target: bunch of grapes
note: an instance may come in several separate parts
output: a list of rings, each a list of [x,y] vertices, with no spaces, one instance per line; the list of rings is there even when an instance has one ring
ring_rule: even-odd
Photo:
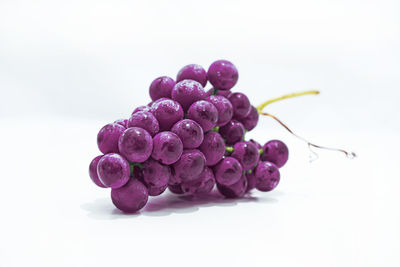
[[[254,129],[258,122],[259,116],[257,109],[251,105],[246,94],[231,91],[238,79],[238,71],[230,61],[218,60],[211,64],[208,71],[196,64],[187,65],[180,70],[175,81],[171,78],[165,76],[157,78],[151,83],[149,91],[152,101],[147,105],[136,108],[128,119],[122,119],[106,125],[99,132],[97,138],[98,147],[102,154],[93,159],[89,167],[89,173],[93,182],[100,187],[110,187],[112,201],[116,207],[125,212],[136,212],[145,206],[149,196],[158,196],[168,189],[175,194],[205,195],[209,193],[216,187],[221,194],[228,198],[240,198],[254,188],[264,192],[271,191],[278,185],[280,178],[279,168],[285,164],[288,158],[288,147],[280,140],[271,140],[262,146],[254,140],[245,141],[245,133]],[[213,87],[206,92],[204,88],[209,81]]]

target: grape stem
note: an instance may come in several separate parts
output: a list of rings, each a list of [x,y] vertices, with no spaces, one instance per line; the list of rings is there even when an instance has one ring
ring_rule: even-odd
[[[234,150],[233,146],[227,146],[226,145],[225,150],[227,153],[231,153],[235,151]],[[265,151],[261,148],[259,149],[258,150],[260,155]]]
[[[275,102],[282,100],[299,96],[308,95],[315,94],[313,95],[317,95],[321,92],[314,90],[310,90],[312,91],[307,91],[289,94],[276,98],[267,101],[256,107],[259,114],[273,118],[276,121],[294,136],[303,141],[306,142],[312,154],[317,158],[318,158],[318,154],[314,152],[311,148],[312,147],[316,148],[321,149],[336,151],[344,153],[348,158],[353,158],[357,157],[356,153],[352,152],[349,152],[343,149],[327,147],[314,144],[310,142],[306,139],[298,135],[291,130],[288,126],[275,116],[269,113],[265,112],[263,112],[263,109],[268,105]]]

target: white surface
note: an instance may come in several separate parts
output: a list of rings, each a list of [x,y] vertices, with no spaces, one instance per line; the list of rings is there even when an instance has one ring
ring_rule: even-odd
[[[67,1],[1,1],[0,6],[0,159],[1,175],[0,266],[121,266],[125,265],[190,266],[218,265],[233,266],[399,266],[400,236],[398,151],[400,147],[399,136],[400,40],[399,1],[206,1],[190,4],[186,1]],[[248,134],[262,142],[274,138],[283,139],[290,148],[290,161],[281,171],[282,179],[278,188],[272,193],[256,193],[244,200],[224,200],[215,195],[206,201],[189,201],[169,194],[151,200],[147,208],[138,215],[123,215],[112,206],[108,190],[102,190],[91,183],[87,173],[90,160],[97,154],[96,135],[100,127],[109,121],[129,115],[134,107],[148,103],[147,87],[154,78],[161,75],[175,76],[181,66],[190,63],[199,63],[206,67],[217,58],[225,58],[235,62],[240,74],[237,90],[246,92],[253,103],[294,91],[312,88],[320,89],[323,93],[317,97],[310,96],[271,105],[267,110],[279,117],[298,133],[319,144],[343,147],[356,151],[360,157],[349,161],[341,154],[321,151],[319,160],[309,164],[307,147],[270,119],[264,117],[255,131]]]

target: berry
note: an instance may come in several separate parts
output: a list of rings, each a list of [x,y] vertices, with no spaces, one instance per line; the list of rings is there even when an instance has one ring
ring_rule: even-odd
[[[263,146],[263,153],[261,156],[261,160],[264,161],[268,161],[273,163],[279,168],[280,168],[285,165],[288,159],[289,153],[287,146],[281,141],[279,140],[272,140],[268,142]]]
[[[97,171],[98,177],[101,182],[104,186],[113,188],[117,188],[121,187],[127,183],[130,178],[130,169],[129,162],[125,158],[118,154],[114,153],[110,153],[103,156],[99,161],[97,165]]]
[[[142,167],[143,179],[144,181],[147,186],[152,186],[156,187],[167,186],[169,180],[171,175],[171,172],[170,167],[162,164],[151,158],[149,159],[143,163]]]
[[[145,185],[137,179],[130,179],[130,181],[124,186],[120,188],[114,189],[111,190],[111,196],[113,204],[119,209],[124,212],[131,213],[136,212],[143,208],[146,204],[148,200],[148,191]]]
[[[236,120],[232,120],[223,126],[219,129],[219,132],[224,139],[225,137],[225,140],[226,144],[231,145],[244,139],[245,131],[243,124]]]
[[[246,173],[247,183],[247,187],[246,192],[247,192],[255,188],[256,184],[256,180],[255,171],[251,171],[250,173]]]
[[[218,120],[218,111],[215,106],[211,103],[207,101],[203,100],[201,100],[193,103],[190,107],[188,111],[187,116],[188,118],[193,120],[200,124],[200,125],[203,129],[204,133],[210,130],[215,127]]]
[[[243,119],[239,119],[240,121],[244,126],[247,131],[252,131],[250,130],[254,129],[258,122],[259,118],[259,114],[257,110],[254,106],[251,106],[249,114],[244,118]]]
[[[172,91],[171,95],[173,100],[177,101],[182,107],[184,111],[188,111],[187,110],[191,105],[193,103],[199,100],[203,100],[205,97],[205,93],[203,88],[201,84],[196,81],[190,80],[184,80],[177,83],[172,90]]]
[[[137,108],[132,112],[131,116],[132,115],[140,111],[152,112],[152,110],[150,106],[141,106]]]
[[[179,103],[173,100],[169,99],[165,99],[161,101],[153,104],[152,106],[153,114],[156,118],[158,120],[159,124],[160,131],[165,131],[170,130],[171,127],[177,122],[183,119],[184,114],[182,108],[179,104]]]
[[[256,166],[258,162],[260,157],[259,152],[257,148],[253,143],[247,141],[243,141],[236,143],[233,148],[234,152],[230,155],[240,161],[244,171],[250,170]]]
[[[153,146],[151,135],[147,131],[142,128],[136,127],[132,127],[125,130],[121,136],[118,143],[120,153],[127,158],[130,162],[143,162],[147,160],[150,156],[152,152]]]
[[[119,138],[126,128],[123,126],[119,124],[115,123],[111,123],[104,126],[99,132],[97,136],[97,142],[99,150],[104,154],[111,153],[118,153],[119,151],[118,146],[118,142]]]
[[[189,150],[184,150],[181,157],[177,162],[173,164],[174,175],[176,180],[184,182],[192,181],[196,179],[201,173],[204,169],[206,160],[203,154],[199,150],[195,149]]]
[[[273,190],[278,184],[280,180],[280,173],[278,167],[274,164],[270,162],[264,161],[260,161],[255,170],[256,184],[256,188],[260,191],[267,192]]]
[[[181,157],[183,150],[183,144],[180,138],[173,132],[166,131],[157,134],[153,138],[153,150],[151,156],[154,159],[159,161],[164,164],[169,165],[175,163]]]
[[[256,145],[257,149],[262,149],[262,148],[261,144],[256,141],[252,139],[249,140],[249,141]]]
[[[177,194],[182,194],[184,193],[181,187],[181,184],[170,184],[169,183],[168,188],[172,193]]]
[[[215,177],[213,172],[210,168],[206,167],[202,173],[201,172],[200,176],[203,182],[199,188],[198,187],[195,193],[198,194],[207,194],[211,192],[216,182],[215,181]]]
[[[128,120],[126,119],[120,119],[113,122],[116,123],[126,128],[127,128],[127,124]]]
[[[199,147],[202,142],[203,142],[204,136],[203,130],[200,125],[196,122],[192,120],[188,119],[185,119],[178,122],[172,127],[171,131],[175,133],[181,139],[184,148],[195,148]]]
[[[232,94],[228,97],[228,99],[231,103],[233,107],[234,118],[238,119],[244,118],[250,113],[251,109],[251,105],[249,100],[246,95],[242,93],[237,92]]]
[[[206,165],[208,166],[212,166],[216,164],[221,160],[224,155],[225,151],[225,143],[223,139],[220,134],[216,132],[210,131],[204,136],[204,140],[199,149],[205,156],[206,160]]]
[[[242,176],[242,172],[243,170],[241,165],[238,160],[232,157],[226,157],[218,163],[214,168],[214,172],[217,183],[228,186],[234,184],[239,181],[240,177]]]
[[[97,167],[98,163],[103,156],[104,155],[100,155],[96,157],[91,161],[91,162],[89,166],[89,175],[92,181],[98,186],[103,188],[107,188],[106,187],[100,180],[97,173]]]
[[[152,82],[149,89],[149,93],[152,100],[155,101],[158,99],[165,97],[166,98],[171,98],[171,93],[172,89],[175,85],[175,81],[172,78],[165,76],[156,79]]]
[[[160,186],[158,187],[154,186],[150,186],[146,187],[148,188],[148,192],[149,196],[157,196],[162,194],[167,189],[168,185],[166,184],[166,185]]]
[[[139,127],[144,129],[152,136],[154,136],[159,130],[159,124],[157,120],[152,113],[145,111],[140,111],[133,114],[132,115],[128,121],[128,128],[133,127]]]
[[[207,74],[205,70],[204,70],[202,66],[195,64],[191,64],[183,67],[179,72],[177,76],[177,82],[187,79],[196,81],[200,83],[203,87],[205,87],[207,83]]]
[[[215,106],[218,112],[218,117],[217,126],[222,126],[226,124],[232,119],[233,115],[233,107],[229,100],[223,96],[217,95],[215,96],[209,96],[206,100],[211,103]]]
[[[220,184],[217,183],[217,187],[219,192],[223,195],[228,198],[239,198],[243,196],[246,192],[248,184],[247,180],[245,175],[242,175],[239,180],[235,183],[229,186]]]
[[[238,72],[235,66],[230,62],[226,60],[218,60],[211,64],[209,68],[207,73],[207,77],[211,84],[216,88],[220,90],[228,90],[232,88],[237,82],[238,78]]]

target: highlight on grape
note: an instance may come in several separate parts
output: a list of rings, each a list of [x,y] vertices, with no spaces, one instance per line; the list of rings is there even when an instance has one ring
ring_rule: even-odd
[[[215,188],[226,198],[240,198],[254,189],[264,192],[272,191],[278,184],[280,180],[279,168],[283,167],[288,160],[289,152],[287,146],[280,140],[271,140],[262,145],[254,140],[246,141],[245,134],[256,127],[264,106],[255,108],[244,93],[231,91],[237,82],[239,76],[236,67],[228,60],[218,60],[211,64],[207,72],[201,65],[191,64],[183,67],[178,73],[176,79],[164,76],[157,78],[150,84],[149,92],[152,103],[136,108],[129,118],[117,120],[104,126],[97,135],[98,148],[102,154],[95,157],[89,165],[89,176],[96,185],[103,188],[111,188],[111,199],[115,206],[124,212],[131,213],[139,211],[146,205],[149,196],[158,196],[168,189],[175,194],[201,195],[208,194]],[[205,92],[204,88],[209,82],[213,88]]]

